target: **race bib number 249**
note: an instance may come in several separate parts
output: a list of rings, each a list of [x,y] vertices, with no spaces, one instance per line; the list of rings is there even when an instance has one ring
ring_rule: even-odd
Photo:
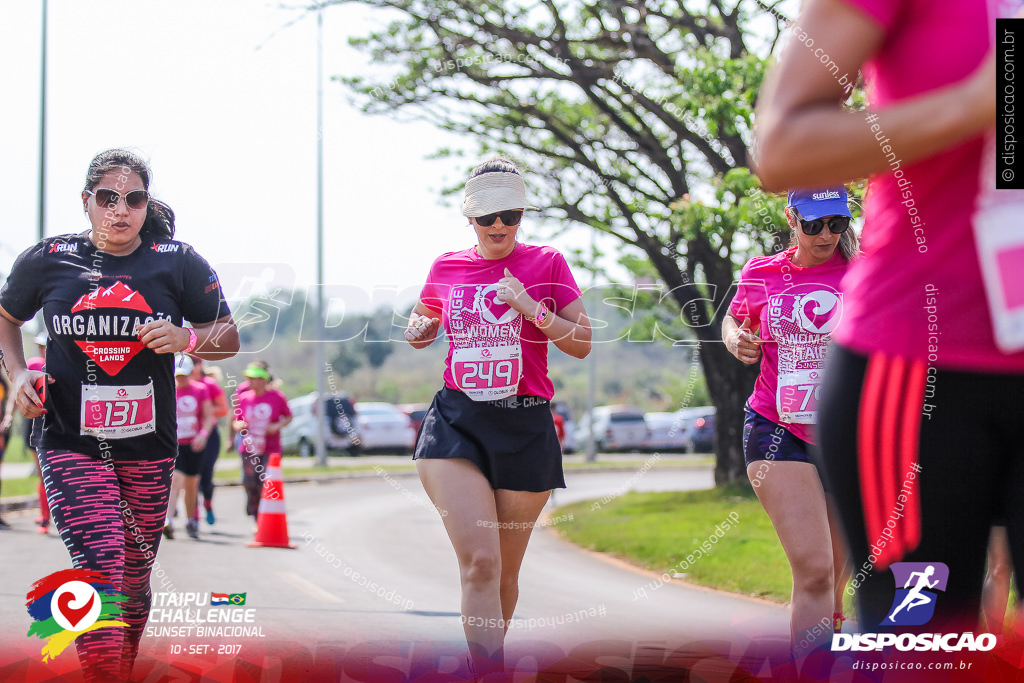
[[[516,393],[522,374],[521,346],[517,345],[512,346],[459,349],[454,350],[452,360],[452,371],[454,379],[461,390],[475,400],[494,400],[508,397]]]

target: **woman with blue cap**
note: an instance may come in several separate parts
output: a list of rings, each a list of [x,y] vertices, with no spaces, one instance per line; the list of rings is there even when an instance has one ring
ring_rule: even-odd
[[[845,186],[790,192],[786,213],[792,235],[790,248],[775,254],[751,259],[742,269],[739,286],[722,327],[723,338],[730,352],[746,365],[760,361],[761,371],[747,404],[743,435],[747,473],[758,497],[772,521],[791,565],[793,578],[791,633],[796,656],[830,641],[832,633],[841,629],[843,589],[847,572],[844,547],[835,515],[830,511],[818,472],[808,455],[815,438],[819,386],[831,336],[844,314],[840,282],[858,249],[857,237],[850,228],[851,219]]]

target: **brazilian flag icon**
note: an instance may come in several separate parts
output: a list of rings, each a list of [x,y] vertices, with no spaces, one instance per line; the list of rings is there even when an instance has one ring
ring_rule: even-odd
[[[233,605],[240,606],[245,605],[246,601],[246,597],[247,593],[241,593],[239,594],[229,594],[228,601]]]

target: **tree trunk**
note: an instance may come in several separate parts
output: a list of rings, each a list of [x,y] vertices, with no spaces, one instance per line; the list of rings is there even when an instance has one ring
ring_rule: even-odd
[[[711,298],[704,299],[699,287],[694,285],[692,275],[681,270],[676,260],[646,243],[642,244],[661,276],[670,287],[683,313],[683,319],[689,321],[700,344],[700,357],[710,397],[715,408],[716,454],[715,479],[717,487],[736,481],[747,482],[742,445],[742,433],[744,417],[744,405],[752,390],[759,371],[759,365],[746,366],[730,354],[721,338],[721,320],[727,313],[728,299],[732,290],[732,273],[729,265],[715,262],[713,252],[705,240],[699,238],[688,243],[688,255],[692,262],[702,264],[708,279],[707,285]]]

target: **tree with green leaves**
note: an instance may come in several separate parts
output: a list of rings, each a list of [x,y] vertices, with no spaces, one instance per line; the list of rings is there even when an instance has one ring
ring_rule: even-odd
[[[647,270],[662,289],[649,301],[652,307],[670,306],[675,323],[696,341],[710,397],[718,409],[716,482],[746,480],[741,446],[742,408],[758,371],[733,359],[721,341],[720,328],[738,268],[750,257],[779,249],[788,237],[788,226],[781,216],[782,200],[762,194],[749,171],[748,151],[754,107],[766,60],[778,38],[785,18],[758,0],[635,0],[546,0],[525,4],[493,0],[338,0],[325,5],[355,2],[382,9],[390,24],[351,42],[389,72],[377,80],[355,75],[338,78],[360,98],[363,111],[374,115],[402,112],[479,141],[482,153],[504,152],[526,165],[532,196],[550,218],[585,225],[618,238],[635,270]]]

